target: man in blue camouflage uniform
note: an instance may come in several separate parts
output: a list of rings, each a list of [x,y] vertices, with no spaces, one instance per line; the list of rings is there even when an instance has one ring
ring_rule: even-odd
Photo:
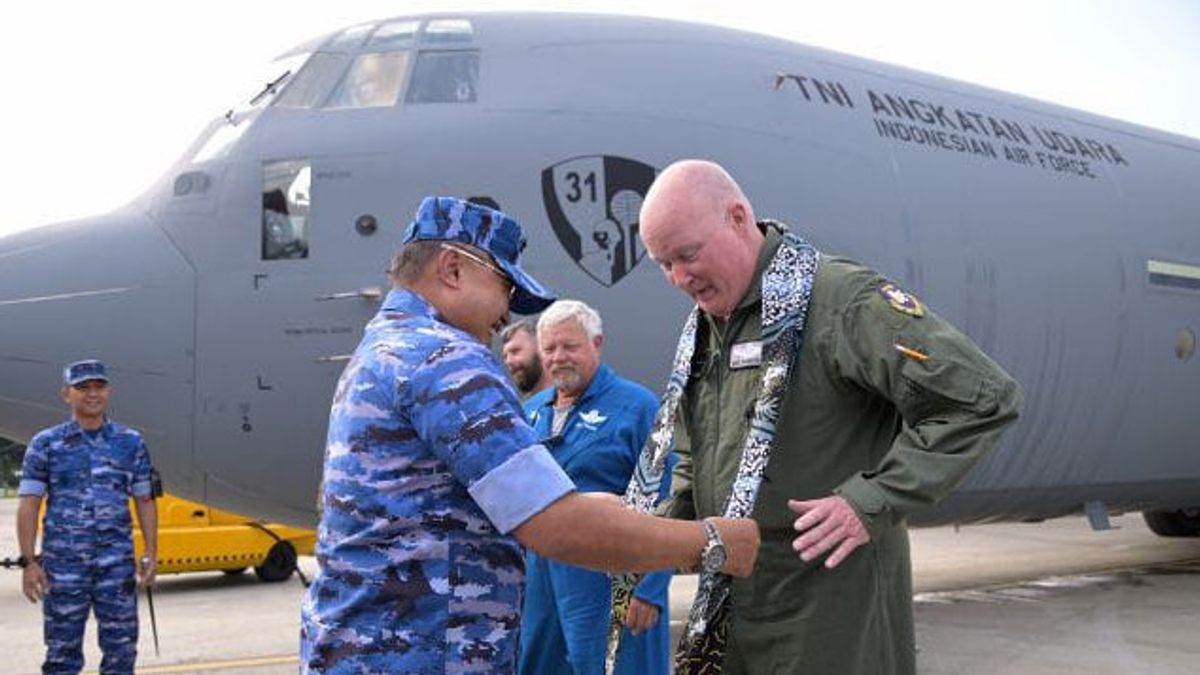
[[[486,343],[507,319],[509,295],[513,312],[538,312],[554,298],[517,265],[522,239],[518,224],[498,211],[448,198],[425,199],[406,233],[404,253],[457,257],[459,278],[470,284],[475,303],[491,301],[492,311],[461,319],[471,307],[439,309],[436,299],[402,286],[390,292],[337,385],[329,425],[317,554],[322,568],[303,606],[301,671],[336,673],[385,672],[426,673],[479,671],[514,657],[523,575],[520,546],[506,532],[574,488],[530,430],[520,423],[519,404]],[[416,281],[399,277],[407,261],[398,258],[392,269],[396,282]]]
[[[519,224],[498,210],[448,197],[424,199],[391,266],[392,289],[339,380],[332,406],[325,460],[317,554],[320,570],[302,606],[300,672],[305,673],[513,673],[524,582],[521,544],[577,564],[639,571],[697,564],[707,537],[698,525],[639,515],[614,504],[582,496],[523,419],[519,402],[487,343],[507,324],[509,312],[535,313],[550,303],[554,297],[520,268],[519,257],[525,242]],[[758,529],[748,520],[715,521],[730,552],[729,573],[747,574],[757,553]]]
[[[89,608],[95,611],[102,654],[100,673],[133,674],[137,651],[138,624],[135,580],[151,584],[155,574],[157,515],[151,485],[151,462],[140,433],[105,418],[110,392],[105,366],[97,360],[73,362],[64,371],[63,398],[73,411],[71,420],[36,434],[27,448],[19,490],[18,535],[23,571],[23,591],[31,602],[43,601],[45,641],[47,652],[43,673],[79,673],[83,666],[82,641]],[[132,495],[146,545],[145,556],[135,564],[129,501]],[[40,561],[34,554],[39,512],[43,498],[47,500]]]

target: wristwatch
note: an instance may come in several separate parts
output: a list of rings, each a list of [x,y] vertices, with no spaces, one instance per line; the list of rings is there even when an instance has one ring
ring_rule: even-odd
[[[721,573],[727,559],[726,549],[719,532],[714,523],[709,518],[703,521],[707,541],[701,553],[701,572],[715,574]]]
[[[23,555],[19,555],[16,560],[16,563],[19,568],[23,569],[29,566],[33,561]]]

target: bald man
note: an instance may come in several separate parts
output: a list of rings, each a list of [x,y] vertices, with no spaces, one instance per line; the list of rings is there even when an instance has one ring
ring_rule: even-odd
[[[727,619],[728,642],[717,656],[727,674],[887,675],[916,672],[910,562],[905,520],[911,513],[935,503],[954,487],[1017,417],[1021,399],[1017,384],[966,337],[896,283],[851,260],[823,255],[781,223],[758,219],[741,188],[722,167],[707,161],[689,160],[675,163],[660,174],[644,201],[639,223],[647,251],[673,285],[697,303],[695,321],[684,328],[675,375],[684,383],[673,430],[679,461],[673,473],[671,497],[659,510],[666,516],[697,519],[734,512],[751,513],[762,529],[762,549],[751,577],[732,581]]]

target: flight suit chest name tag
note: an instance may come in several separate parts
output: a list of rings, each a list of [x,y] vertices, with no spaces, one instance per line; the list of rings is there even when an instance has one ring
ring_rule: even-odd
[[[730,361],[729,366],[730,370],[736,370],[748,368],[757,367],[761,364],[762,352],[762,341],[753,341],[734,344],[730,351]]]

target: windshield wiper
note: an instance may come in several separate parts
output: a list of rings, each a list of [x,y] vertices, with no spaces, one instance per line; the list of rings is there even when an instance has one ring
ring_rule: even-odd
[[[256,106],[263,99],[269,95],[275,94],[280,84],[291,74],[291,70],[287,70],[276,79],[266,84],[264,88],[249,101],[250,106]]]

